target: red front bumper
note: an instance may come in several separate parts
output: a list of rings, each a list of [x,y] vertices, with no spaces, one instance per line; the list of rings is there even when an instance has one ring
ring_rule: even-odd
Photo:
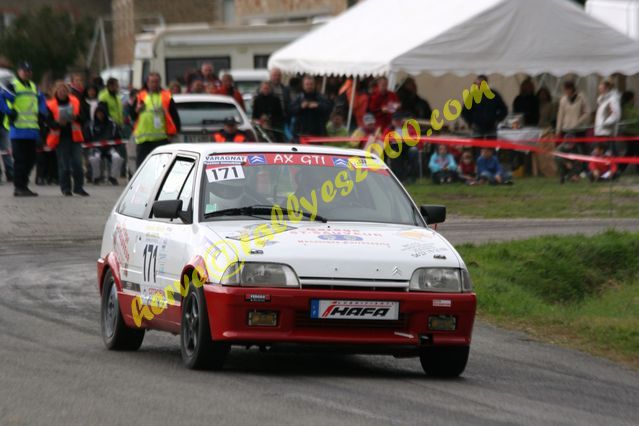
[[[204,288],[213,339],[233,343],[260,344],[285,343],[402,346],[439,345],[470,345],[476,307],[476,297],[474,293],[431,293],[334,290],[251,288],[226,287],[218,285],[205,285]],[[338,320],[310,319],[310,304],[313,299],[384,301],[399,301],[400,318],[396,321]],[[249,311],[278,311],[278,320],[276,327],[248,326]],[[429,315],[455,315],[457,325],[455,331],[435,331],[429,329],[428,320]],[[254,302],[245,300],[247,295],[266,295],[271,300],[267,302]],[[435,301],[450,301],[450,307],[433,306]],[[439,305],[448,303],[435,302]]]

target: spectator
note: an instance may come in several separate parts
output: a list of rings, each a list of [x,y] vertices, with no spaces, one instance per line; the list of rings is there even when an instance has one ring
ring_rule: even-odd
[[[152,72],[147,76],[146,83],[147,89],[139,92],[137,99],[137,106],[132,112],[133,118],[137,120],[134,131],[135,141],[137,145],[136,160],[138,168],[153,149],[169,143],[169,138],[180,131],[180,118],[174,101],[169,91],[161,89],[161,78],[157,72]]]
[[[109,78],[106,84],[106,88],[99,93],[98,100],[103,103],[104,103],[107,108],[108,118],[117,126],[121,128],[124,124],[124,118],[122,101],[121,101],[119,89],[119,83],[117,79],[113,78]]]
[[[273,68],[270,72],[269,83],[270,81],[270,88],[271,94],[279,100],[283,117],[283,121],[288,120],[289,110],[290,105],[291,101],[291,96],[290,89],[282,83],[282,71],[278,68]]]
[[[547,129],[551,128],[554,130],[557,114],[557,104],[553,100],[550,91],[544,85],[537,91],[537,98],[539,102],[539,120],[537,124],[541,129]]]
[[[228,142],[241,143],[246,142],[249,140],[246,133],[238,129],[236,119],[233,117],[228,117],[224,119],[224,125],[223,130],[214,133],[214,141],[217,143],[223,143]]]
[[[557,116],[557,124],[556,129],[557,133],[557,137],[564,137],[567,135],[577,137],[582,137],[586,134],[581,128],[588,124],[591,112],[584,95],[577,92],[575,83],[571,81],[566,81],[563,86],[564,88],[564,94],[560,100]]]
[[[599,159],[599,161],[592,161],[588,163],[588,176],[591,182],[607,181],[616,179],[617,175],[617,164],[610,162],[611,163],[600,161],[602,159],[611,157],[611,152],[604,153],[604,148],[600,145],[596,145],[591,155]]]
[[[81,114],[85,120],[93,120],[95,111],[97,107],[99,102],[98,97],[98,93],[97,88],[93,85],[89,85],[86,89],[81,97],[75,97],[80,100],[81,106]]]
[[[108,118],[118,127],[118,135],[117,139],[120,139],[122,130],[124,126],[124,110],[120,93],[120,89],[118,80],[114,78],[110,78],[107,80],[106,87],[100,93],[98,97],[99,101],[105,104],[107,108]],[[123,143],[122,145],[116,145],[114,148],[118,155],[124,160],[120,162],[121,166],[120,174],[114,175],[114,180],[117,175],[126,176],[126,166],[127,154],[126,147]]]
[[[473,131],[474,137],[481,138],[496,138],[497,125],[508,115],[508,109],[499,93],[495,90],[490,88],[494,96],[491,100],[484,96],[479,103],[474,105],[469,109],[463,108],[462,113],[462,117]],[[480,87],[483,82],[488,83],[488,78],[484,75],[479,75],[475,81],[474,84]]]
[[[363,117],[367,112],[369,101],[369,95],[367,91],[367,82],[363,81],[357,81],[356,90],[352,112],[354,120],[351,124],[351,126],[360,127],[364,127]],[[352,88],[353,80],[351,79],[345,82],[342,89],[349,106],[351,101],[353,86]]]
[[[13,159],[11,155],[8,129],[4,125],[0,125],[0,154],[4,168],[4,173],[8,183],[9,182],[13,181]],[[4,123],[8,121],[8,117],[5,121],[5,115],[0,109],[0,123]],[[0,179],[1,181],[1,174]]]
[[[418,176],[419,170],[419,152],[416,146],[410,146],[404,143],[401,144],[396,141],[397,136],[393,137],[388,135],[394,131],[400,138],[403,133],[403,126],[406,116],[400,112],[395,112],[392,116],[391,126],[384,134],[384,144],[388,140],[392,148],[395,152],[399,152],[399,156],[395,158],[388,157],[392,171],[402,182],[411,183],[415,182]],[[418,137],[414,134],[411,134],[410,137]]]
[[[639,136],[639,109],[636,108],[635,101],[634,92],[630,91],[627,91],[623,93],[621,100],[622,108],[622,116],[623,126],[620,126],[621,133],[625,136]],[[626,156],[639,156],[639,141],[633,141],[627,144]],[[628,164],[620,164],[619,167],[621,173],[628,167]]]
[[[66,196],[71,196],[71,176],[73,176],[73,193],[83,196],[90,195],[83,189],[82,146],[83,139],[82,128],[82,117],[80,111],[80,99],[69,93],[69,89],[62,80],[55,82],[52,98],[46,102],[49,112],[49,132],[46,143],[52,149],[56,149],[58,165],[58,174],[61,191]]]
[[[411,77],[407,77],[396,93],[401,105],[399,110],[410,117],[420,119],[430,119],[432,112],[431,108],[428,102],[417,94],[417,86],[415,80]]]
[[[472,185],[476,183],[476,167],[475,162],[473,159],[472,152],[469,150],[464,150],[462,154],[460,160],[457,170],[457,177],[463,182],[469,185]]]
[[[341,137],[348,138],[349,134],[348,130],[345,126],[344,117],[341,113],[337,112],[333,112],[330,117],[326,127],[327,136],[332,137]]]
[[[516,113],[523,114],[523,124],[526,126],[536,126],[539,121],[540,107],[538,98],[535,94],[535,89],[534,84],[531,78],[527,76],[521,84],[519,93],[514,100],[513,105],[513,112]]]
[[[376,121],[374,115],[370,113],[366,113],[362,119],[363,125],[359,127],[352,133],[351,138],[359,140],[355,141],[351,141],[350,146],[354,148],[359,148],[367,150],[374,153],[383,151],[383,143],[380,139],[381,133],[381,128],[376,125]],[[375,144],[379,146],[380,150],[379,151],[370,149],[370,146]]]
[[[430,157],[429,166],[433,182],[436,184],[452,183],[457,177],[457,165],[452,155],[449,153],[446,145],[439,145],[436,152]]]
[[[241,93],[235,88],[233,79],[231,75],[227,73],[222,78],[221,86],[217,89],[216,94],[225,95],[234,98],[236,102],[240,105],[243,110],[245,110],[245,105]]]
[[[388,90],[388,81],[386,77],[380,77],[377,81],[377,87],[370,96],[368,110],[375,116],[378,126],[385,129],[391,125],[392,118],[392,114],[398,110],[400,105],[397,95],[393,92]]]
[[[205,86],[202,80],[194,80],[191,84],[189,89],[189,93],[200,94],[207,93]]]
[[[114,187],[118,185],[117,177],[120,173],[124,158],[119,154],[114,146],[105,146],[107,147],[93,148],[90,149],[89,159],[91,166],[92,173],[91,180],[94,184],[99,184],[102,179],[102,173],[101,169],[102,161],[105,160],[109,167],[108,180]],[[107,104],[100,102],[95,114],[95,119],[91,122],[87,122],[84,127],[84,134],[85,140],[95,142],[119,139],[121,137],[119,127],[110,117]]]
[[[489,148],[482,148],[480,157],[476,160],[477,168],[478,183],[482,184],[487,182],[491,184],[512,184],[510,172],[504,171],[498,159],[494,155],[493,150]]]
[[[170,82],[168,87],[171,94],[173,95],[182,93],[182,88],[179,82],[175,80]]]
[[[219,89],[221,85],[220,81],[215,73],[215,69],[212,63],[208,62],[201,63],[201,65],[199,74],[195,78],[203,82],[204,86],[206,92],[211,93],[215,93]],[[189,82],[189,86],[193,82]]]
[[[123,109],[124,124],[121,130],[122,136],[125,139],[129,139],[133,132],[133,125],[135,122],[134,114],[135,116],[135,109],[137,105],[137,97],[140,92],[136,89],[132,89],[129,93],[128,99],[124,102]]]
[[[556,157],[556,162],[560,177],[560,183],[562,184],[567,181],[575,182],[579,181],[582,168],[581,163],[577,161],[560,157]],[[580,154],[575,143],[570,142],[570,138],[562,142],[557,149],[558,152],[566,154]]]
[[[315,135],[322,136],[326,134],[326,127],[327,118],[331,108],[330,103],[325,97],[316,91],[315,84],[315,80],[310,76],[305,76],[303,80],[303,89],[291,106],[291,114],[295,117],[296,135]]]
[[[620,97],[611,80],[604,80],[599,85],[599,96],[597,100],[597,108],[595,116],[594,131],[595,136],[603,137],[616,135],[617,131],[617,125],[621,118],[621,112]],[[626,153],[612,142],[608,146],[617,155]]]
[[[69,89],[71,94],[81,101],[83,100],[85,93],[85,79],[83,74],[79,73],[72,73],[70,77]]]
[[[17,75],[2,93],[2,100],[0,104],[0,109],[8,121],[14,164],[14,196],[38,196],[28,188],[28,179],[36,158],[36,143],[40,138],[40,128],[39,119],[47,115],[47,108],[45,98],[37,89],[35,84],[31,81],[32,71],[30,63],[21,61],[17,69]]]
[[[253,100],[252,119],[259,122],[264,128],[267,121],[268,123],[268,127],[275,130],[279,134],[283,133],[284,116],[283,118],[282,104],[279,98],[272,93],[270,81],[263,81],[260,86],[260,90]]]

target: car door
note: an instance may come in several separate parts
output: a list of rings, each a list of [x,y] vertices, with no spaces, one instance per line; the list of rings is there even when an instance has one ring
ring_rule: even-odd
[[[158,317],[159,322],[179,323],[179,309],[175,309],[181,305],[179,289],[175,284],[180,281],[183,268],[188,262],[193,231],[193,190],[195,179],[197,159],[197,154],[179,153],[173,161],[153,201],[182,200],[182,207],[181,218],[173,219],[167,219],[155,218],[151,211],[143,237],[142,256],[142,281],[141,290],[145,297],[144,303],[153,306],[160,304],[163,311]]]
[[[117,240],[121,247],[116,246],[116,253],[119,249],[123,253],[119,264],[123,290],[133,294],[143,296],[142,289],[147,275],[144,269],[145,257],[143,239],[146,233],[146,228],[149,224],[147,219],[151,208],[152,201],[174,154],[170,153],[158,153],[150,156],[130,183],[117,209],[118,215],[116,229],[120,236]]]

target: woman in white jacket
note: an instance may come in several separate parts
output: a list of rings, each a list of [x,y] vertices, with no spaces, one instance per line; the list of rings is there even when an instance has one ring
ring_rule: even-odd
[[[599,137],[614,136],[617,134],[617,125],[622,116],[619,92],[615,89],[611,80],[604,80],[599,85],[599,96],[597,100],[597,108],[595,117],[594,134]],[[611,142],[610,147],[616,155],[618,153],[615,144]]]

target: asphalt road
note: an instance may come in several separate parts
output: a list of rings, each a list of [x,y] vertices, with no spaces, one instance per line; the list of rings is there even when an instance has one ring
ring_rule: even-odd
[[[138,425],[191,424],[531,424],[636,424],[639,416],[639,374],[610,362],[575,351],[531,341],[524,334],[507,331],[481,323],[476,325],[469,363],[463,378],[452,380],[436,380],[425,377],[417,360],[370,356],[339,356],[233,350],[224,372],[192,372],[181,366],[178,337],[150,331],[140,351],[131,354],[105,351],[99,334],[99,302],[95,279],[95,266],[104,219],[120,189],[107,187],[87,188],[94,195],[89,199],[63,199],[54,188],[45,188],[38,199],[15,201],[6,185],[0,188],[0,322],[0,425],[68,425],[117,424]],[[439,230],[453,242],[522,238],[543,233],[595,233],[612,226],[624,229],[639,229],[639,220],[613,221],[473,221],[453,219]]]

